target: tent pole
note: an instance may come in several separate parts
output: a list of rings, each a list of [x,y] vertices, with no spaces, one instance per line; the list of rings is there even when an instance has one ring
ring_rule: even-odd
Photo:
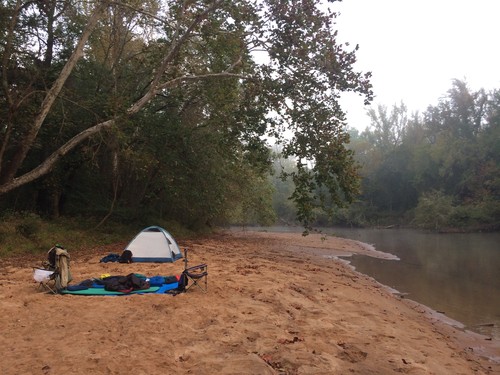
[[[188,252],[188,248],[184,248],[184,259],[185,271],[188,267],[188,255],[187,257]]]

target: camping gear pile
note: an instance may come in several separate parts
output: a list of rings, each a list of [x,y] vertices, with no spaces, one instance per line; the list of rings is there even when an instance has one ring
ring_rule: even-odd
[[[104,273],[101,277],[85,280],[75,285],[68,285],[72,280],[69,263],[70,258],[68,253],[61,245],[57,245],[48,251],[48,260],[44,262],[42,267],[33,267],[33,279],[43,288],[53,293],[84,295],[120,295],[136,293],[148,293],[175,294],[186,291],[190,288],[196,286],[204,292],[207,292],[208,267],[206,263],[188,268],[187,249],[185,249],[184,260],[184,270],[180,275],[166,276],[155,276],[149,277],[134,273],[123,276],[112,276]],[[101,259],[100,263],[115,262],[125,263],[142,262],[152,262],[157,263],[174,262],[179,259],[183,258],[180,248],[170,233],[158,226],[151,226],[144,229],[127,245],[122,254],[110,254]]]
[[[177,294],[184,291],[184,286],[180,276],[158,276],[148,277],[144,275],[131,273],[125,276],[110,276],[106,275],[105,277],[88,279],[83,281],[78,284],[69,286],[60,293],[64,294],[87,295],[115,295],[138,294],[150,293],[163,294]]]

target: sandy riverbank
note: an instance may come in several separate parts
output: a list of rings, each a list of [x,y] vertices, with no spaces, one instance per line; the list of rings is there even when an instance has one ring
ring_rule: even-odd
[[[377,253],[358,242],[330,237],[323,239],[317,234],[302,238],[301,234],[236,232],[193,241],[179,241],[181,246],[190,247],[190,265],[206,262],[209,266],[209,290],[207,294],[195,289],[177,296],[153,294],[116,297],[91,297],[48,294],[37,292],[31,277],[31,266],[41,259],[28,257],[0,261],[0,297],[1,301],[0,336],[1,359],[0,374],[330,374],[390,374],[396,372],[416,374],[500,374],[500,363],[487,360],[487,356],[500,358],[500,343],[461,330],[440,320],[428,309],[408,300],[399,298],[370,278],[353,271],[351,266],[330,256],[364,252],[383,257],[387,254]],[[75,282],[106,273],[121,275],[136,272],[148,275],[171,275],[182,272],[183,263],[165,264],[134,264],[98,263],[102,257],[112,252],[121,252],[125,243],[104,248],[71,252],[71,268]]]

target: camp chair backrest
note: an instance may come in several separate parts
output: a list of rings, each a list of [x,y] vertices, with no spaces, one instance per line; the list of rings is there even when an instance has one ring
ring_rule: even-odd
[[[47,261],[48,259],[48,268],[56,269],[56,250],[60,247],[55,247],[57,246],[53,247],[48,251]]]
[[[48,269],[53,270],[54,272],[54,279],[56,283],[56,289],[59,290],[65,289],[72,278],[70,270],[70,257],[68,252],[60,246],[55,246],[49,250],[48,255]]]

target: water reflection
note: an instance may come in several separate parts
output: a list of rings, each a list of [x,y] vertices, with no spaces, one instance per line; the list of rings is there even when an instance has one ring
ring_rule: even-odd
[[[444,313],[448,316],[463,323],[470,329],[500,338],[500,233],[474,234],[438,234],[399,229],[384,230],[368,229],[334,229],[336,235],[353,239],[372,244],[379,250],[388,252],[398,256],[401,261],[389,261],[355,255],[350,262],[361,272],[370,275],[383,284],[393,287],[402,293],[408,293],[408,297]]]

